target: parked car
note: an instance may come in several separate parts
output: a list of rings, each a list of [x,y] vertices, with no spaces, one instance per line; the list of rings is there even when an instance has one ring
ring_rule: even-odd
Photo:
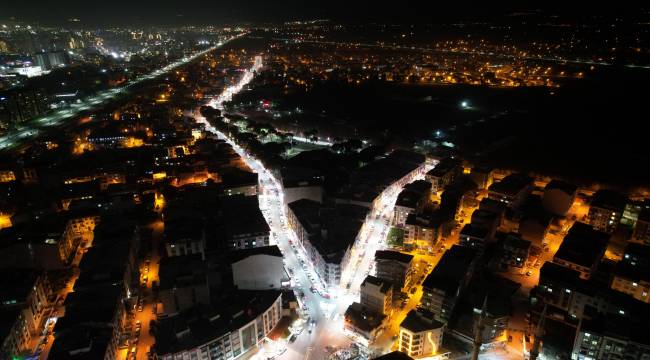
[[[298,335],[296,334],[292,334],[290,338],[289,339],[289,343],[293,343],[296,340]]]

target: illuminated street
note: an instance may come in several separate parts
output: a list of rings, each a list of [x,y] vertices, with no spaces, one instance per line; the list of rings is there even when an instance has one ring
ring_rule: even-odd
[[[389,228],[387,224],[393,212],[393,207],[400,190],[398,186],[392,186],[384,191],[381,195],[380,207],[369,213],[352,253],[350,264],[343,272],[341,279],[341,288],[325,290],[307,258],[302,247],[292,247],[289,242],[297,243],[295,235],[287,226],[285,208],[281,187],[278,182],[260,162],[252,157],[231,140],[208,124],[196,109],[194,113],[195,119],[205,125],[207,130],[215,133],[230,143],[250,168],[260,176],[260,206],[271,228],[273,241],[279,246],[285,258],[286,266],[294,271],[293,279],[294,289],[303,293],[306,297],[300,299],[305,318],[317,321],[314,330],[303,329],[294,343],[288,345],[288,351],[282,355],[281,359],[298,359],[308,356],[314,359],[322,359],[327,357],[326,345],[342,348],[348,347],[351,342],[343,333],[343,315],[349,305],[359,297],[358,290],[361,283],[368,274],[373,263],[375,250],[384,248],[384,242]],[[257,57],[252,68],[245,72],[238,83],[228,88],[217,98],[209,102],[210,106],[223,111],[222,104],[244,88],[253,78],[255,73],[262,67],[261,57]],[[424,166],[410,175],[411,181],[423,178],[427,170]],[[331,294],[331,299],[326,299],[318,294],[327,291]],[[318,290],[317,294],[308,290],[312,286]],[[352,284],[349,289],[345,288],[348,283]]]
[[[405,2],[395,11],[362,3],[269,1],[151,3],[117,0],[85,4],[34,0],[10,4],[0,17],[0,355],[0,360],[547,360],[650,359],[650,340],[645,335],[650,318],[650,175],[641,170],[648,157],[647,135],[638,124],[647,114],[645,85],[650,83],[650,11],[639,4],[570,4]]]

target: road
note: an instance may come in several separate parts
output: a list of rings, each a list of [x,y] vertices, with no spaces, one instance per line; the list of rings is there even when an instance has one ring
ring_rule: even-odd
[[[343,322],[340,316],[335,316],[332,311],[336,305],[334,299],[325,299],[318,293],[324,293],[324,287],[307,259],[303,249],[298,247],[295,234],[287,228],[286,215],[282,190],[279,182],[258,160],[254,158],[230,139],[210,125],[197,108],[193,114],[196,121],[205,125],[207,131],[211,132],[228,142],[244,161],[251,170],[257,173],[259,177],[260,191],[259,199],[260,207],[271,229],[271,243],[279,247],[283,255],[285,264],[292,274],[292,285],[295,290],[301,309],[300,314],[302,319],[295,330],[298,335],[295,341],[286,345],[287,351],[282,355],[281,359],[320,359],[325,356],[322,352],[325,345],[332,345],[343,347],[350,345],[350,340],[343,336]],[[254,78],[255,72],[262,67],[262,59],[257,57],[253,66],[248,70],[244,72],[239,82],[224,90],[222,94],[206,104],[223,111],[223,103],[230,100],[234,94],[240,91]],[[263,359],[268,355],[261,351],[256,356]],[[312,287],[317,288],[319,292],[311,292]],[[308,323],[312,320],[316,323],[312,326]]]
[[[269,170],[260,162],[230,139],[210,125],[197,108],[193,114],[196,121],[205,125],[206,130],[215,134],[230,144],[250,169],[258,174],[260,187],[259,204],[271,230],[271,244],[277,245],[283,254],[285,265],[292,275],[292,284],[301,305],[301,319],[293,329],[297,336],[294,342],[266,345],[256,356],[261,359],[276,357],[283,360],[304,359],[323,359],[328,357],[332,347],[339,349],[348,347],[352,341],[344,334],[343,327],[344,313],[351,302],[359,300],[359,288],[364,279],[371,271],[376,250],[384,248],[390,220],[397,197],[404,182],[397,182],[384,190],[380,196],[380,201],[376,208],[370,210],[352,250],[348,266],[342,271],[341,286],[337,288],[327,288],[315,272],[296,236],[287,226],[286,208],[281,185]],[[255,74],[262,66],[262,57],[256,57],[253,66],[243,74],[239,82],[225,89],[222,94],[206,104],[223,111],[223,103],[230,100],[232,96],[240,91],[254,78]],[[424,178],[427,168],[422,166],[407,176],[409,182]]]
[[[25,141],[35,137],[42,133],[46,129],[55,126],[60,126],[66,120],[79,115],[84,112],[94,110],[128,92],[129,88],[149,80],[154,79],[192,61],[205,54],[221,47],[225,44],[247,34],[243,33],[220,42],[216,45],[188,56],[186,56],[174,62],[152,72],[132,80],[122,87],[103,90],[92,96],[87,97],[76,103],[71,104],[69,108],[61,109],[46,115],[31,120],[27,123],[19,125],[16,129],[8,133],[0,138],[0,150],[10,149],[20,145]]]

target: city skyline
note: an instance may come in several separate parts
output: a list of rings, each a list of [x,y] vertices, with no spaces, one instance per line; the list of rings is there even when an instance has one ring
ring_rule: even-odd
[[[495,360],[644,360],[650,357],[650,339],[646,336],[650,313],[650,172],[644,171],[649,153],[642,121],[647,117],[645,86],[650,80],[650,13],[636,6],[545,3],[543,9],[516,3],[485,4],[404,2],[393,5],[338,2],[134,2],[119,1],[88,7],[80,1],[17,4],[0,23],[0,360]]]

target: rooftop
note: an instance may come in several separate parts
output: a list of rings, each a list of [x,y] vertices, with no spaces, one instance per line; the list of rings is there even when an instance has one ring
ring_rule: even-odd
[[[580,222],[576,222],[569,231],[563,240],[553,259],[559,259],[590,268],[595,264],[600,261],[607,247],[609,240],[609,234],[595,230],[589,225]]]
[[[281,169],[281,176],[283,187],[287,188],[309,186],[321,186],[323,183],[323,178],[320,171],[308,168],[296,166],[288,166]]]
[[[237,330],[254,319],[269,308],[281,295],[280,291],[272,290],[258,291],[236,290],[228,293],[223,293],[219,303],[224,305],[213,308],[208,306],[198,306],[180,314],[161,320],[156,333],[156,352],[160,355],[173,353],[203,345],[226,334],[231,331]]]
[[[413,360],[411,357],[404,353],[399,351],[392,351],[392,352],[382,355],[373,359],[374,360]]]
[[[162,258],[160,262],[159,274],[160,282],[160,290],[185,287],[195,285],[205,285],[207,288],[207,270],[206,265],[203,261],[200,254],[169,257]]]
[[[380,326],[382,322],[385,317],[385,315],[375,313],[371,310],[356,302],[353,302],[347,309],[345,313],[345,320],[351,323],[354,327],[359,329],[365,332],[370,332]]]
[[[576,193],[578,189],[576,185],[566,182],[561,180],[553,179],[545,186],[545,191],[552,190],[558,190],[562,191],[567,194],[572,195]]]
[[[607,209],[623,213],[628,200],[627,197],[613,190],[604,189],[596,192],[593,196],[590,205],[591,207],[595,207]]]
[[[0,270],[0,292],[0,305],[5,304],[9,304],[13,301],[19,304],[25,302],[32,291],[40,273],[41,272],[29,269],[7,268]]]
[[[449,293],[455,294],[463,278],[464,279],[472,265],[476,254],[475,250],[468,247],[453,245],[450,249],[445,252],[438,263],[427,277],[423,283],[423,288],[434,289],[439,289]]]
[[[597,315],[593,318],[587,318],[582,321],[581,326],[581,331],[603,335],[616,339],[620,339],[626,342],[632,342],[650,347],[650,337],[647,336],[647,315],[643,320],[642,318],[632,319],[628,317],[620,316],[612,314],[607,315]]]
[[[414,333],[416,333],[438,329],[439,329],[445,326],[445,324],[432,318],[426,318],[422,316],[415,310],[411,310],[407,315],[400,325],[401,328],[404,328]]]
[[[644,207],[639,214],[638,221],[650,222],[650,207]]]
[[[431,170],[426,174],[430,176],[441,177],[452,171],[457,170],[461,164],[459,160],[447,157],[443,159]]]
[[[221,185],[226,188],[231,188],[245,186],[258,186],[258,174],[252,172],[241,170],[237,168],[229,168],[227,169],[219,169],[219,175],[222,180]]]
[[[507,176],[500,181],[492,184],[488,189],[489,191],[510,196],[514,196],[516,195],[525,188],[533,183],[533,179],[531,177],[521,174],[514,173]]]
[[[310,234],[315,234],[319,231],[321,226],[320,211],[322,204],[316,201],[308,199],[302,199],[291,202],[287,205],[303,228]]]
[[[491,199],[487,197],[481,200],[479,204],[479,209],[490,211],[497,213],[501,213],[505,212],[507,208],[506,204],[500,201],[492,199]]]
[[[288,205],[302,226],[303,226],[310,236],[309,241],[319,252],[327,262],[336,263],[340,261],[345,252],[354,242],[360,230],[367,213],[367,208],[361,206],[349,204],[344,204],[324,205],[312,200],[302,199],[293,202]]]
[[[470,224],[465,224],[461,230],[460,235],[462,237],[472,237],[482,239],[486,239],[488,235],[489,230],[483,226],[472,223],[468,223]]]
[[[386,250],[377,250],[375,253],[375,261],[388,260],[401,262],[405,264],[410,264],[413,259],[413,255],[402,253],[398,251]]]
[[[230,257],[232,263],[234,263],[255,255],[267,255],[282,258],[282,254],[278,246],[268,246],[260,247],[238,250],[233,252],[229,254],[229,259]]]
[[[392,285],[389,281],[384,280],[371,275],[368,275],[364,280],[361,285],[362,288],[366,286],[366,284],[370,284],[380,288],[381,293],[386,293],[391,289]]]
[[[227,238],[231,238],[251,234],[269,233],[270,229],[259,207],[259,201],[257,196],[231,196],[223,199],[223,214],[221,224],[224,228],[224,232]]]
[[[95,287],[83,289],[76,289],[68,295],[64,303],[65,309],[65,315],[57,321],[54,330],[57,334],[61,332],[74,331],[78,325],[91,323],[100,324],[111,324],[123,295],[123,286],[108,284],[103,284]]]

